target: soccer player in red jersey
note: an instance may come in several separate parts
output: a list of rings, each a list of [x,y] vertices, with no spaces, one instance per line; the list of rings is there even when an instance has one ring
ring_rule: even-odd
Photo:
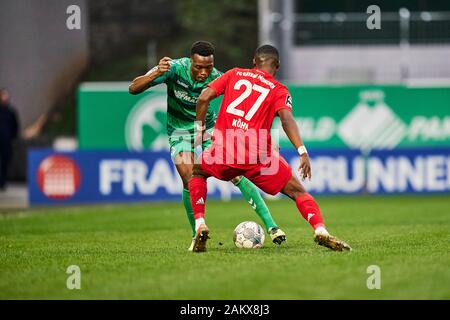
[[[275,116],[279,116],[283,128],[291,142],[298,151],[300,158],[299,168],[302,179],[311,178],[311,168],[308,153],[302,141],[298,127],[292,115],[292,100],[287,88],[278,82],[274,77],[279,67],[279,55],[275,46],[263,45],[256,50],[253,62],[254,69],[233,68],[212,82],[202,91],[196,106],[196,126],[197,132],[195,144],[200,146],[205,126],[205,118],[210,101],[220,95],[224,96],[214,129],[212,146],[201,154],[193,169],[193,175],[189,182],[189,189],[196,227],[194,246],[194,252],[206,252],[206,243],[210,233],[205,222],[205,203],[207,192],[206,179],[211,176],[224,180],[229,180],[236,176],[243,175],[265,192],[274,195],[280,192],[286,195],[294,201],[300,213],[314,229],[314,239],[318,244],[336,251],[351,250],[349,245],[329,234],[325,226],[319,207],[314,199],[304,188],[287,163],[272,146],[270,130]]]

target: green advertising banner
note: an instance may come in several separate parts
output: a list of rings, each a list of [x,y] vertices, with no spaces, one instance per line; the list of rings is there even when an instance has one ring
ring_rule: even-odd
[[[365,150],[376,149],[391,149],[401,147],[450,146],[450,87],[411,87],[399,85],[367,86],[304,86],[288,85],[293,99],[293,113],[299,125],[306,145],[310,148],[352,148]],[[78,94],[78,129],[79,145],[81,149],[118,149],[141,150],[145,149],[168,150],[168,144],[165,125],[167,105],[165,87],[159,86],[137,96],[129,95],[127,83],[85,83],[80,86]],[[289,142],[281,129],[280,138],[280,146],[290,146]],[[218,98],[211,106],[217,110],[221,104]],[[276,119],[273,129],[280,128],[280,123]]]
[[[83,83],[78,89],[78,136],[80,149],[96,149],[115,150],[119,149],[140,150],[150,149],[157,150],[169,150],[166,129],[166,122],[167,98],[165,85],[161,85],[138,95],[131,95],[128,91],[128,83]],[[212,105],[217,111],[221,103],[218,98]]]

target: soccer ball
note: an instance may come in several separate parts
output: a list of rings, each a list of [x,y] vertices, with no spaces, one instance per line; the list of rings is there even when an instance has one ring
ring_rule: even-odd
[[[265,239],[265,235],[264,230],[260,225],[255,222],[251,221],[246,221],[241,223],[235,228],[234,233],[233,240],[236,247],[241,248],[246,248],[253,249],[262,247]]]

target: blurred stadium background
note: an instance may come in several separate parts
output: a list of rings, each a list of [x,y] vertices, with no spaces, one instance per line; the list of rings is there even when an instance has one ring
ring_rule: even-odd
[[[0,299],[37,298],[272,299],[360,299],[449,298],[448,242],[450,175],[450,1],[429,0],[337,0],[329,1],[301,0],[202,1],[196,0],[1,0],[0,5],[0,88],[7,88],[21,123],[20,138],[14,141],[14,158],[9,173],[11,184],[0,196]],[[288,85],[293,97],[294,112],[312,160],[313,180],[306,183],[309,191],[317,197],[331,230],[354,246],[350,256],[319,249],[311,241],[309,225],[300,220],[289,201],[280,198],[268,204],[281,227],[286,231],[289,240],[281,248],[268,244],[258,251],[244,251],[233,248],[231,232],[240,221],[257,219],[233,185],[209,179],[210,198],[229,200],[208,202],[208,217],[213,236],[207,255],[187,255],[190,233],[181,202],[182,183],[171,162],[165,129],[166,97],[164,85],[137,96],[128,94],[129,81],[153,67],[162,56],[179,57],[188,56],[191,43],[202,38],[216,45],[215,66],[223,72],[235,66],[250,67],[254,50],[262,42],[278,46],[282,57],[279,79]],[[66,267],[73,264],[79,265],[83,273],[82,290],[66,290]],[[383,290],[368,290],[366,268],[377,263],[383,270]],[[298,157],[283,134],[279,135],[281,151],[294,169],[298,167]],[[367,29],[368,7],[377,4],[381,10],[381,29]],[[73,5],[80,7],[81,28],[72,30],[66,27],[75,11]],[[202,277],[209,291],[198,290],[198,259],[202,260]]]
[[[372,0],[308,1],[217,1],[213,2],[161,0],[150,1],[90,0],[58,0],[34,1],[1,1],[0,9],[0,86],[9,89],[21,123],[21,135],[14,145],[14,161],[9,173],[13,183],[6,193],[1,193],[2,207],[28,206],[28,196],[32,204],[62,204],[67,203],[178,199],[181,186],[168,157],[165,130],[165,93],[163,87],[137,97],[127,94],[127,86],[131,79],[146,72],[163,56],[187,57],[190,44],[199,38],[211,41],[217,46],[216,67],[222,71],[237,66],[249,66],[254,48],[260,43],[272,43],[280,49],[283,62],[279,78],[289,84],[294,99],[295,113],[314,161],[315,182],[307,187],[314,193],[359,193],[448,192],[450,188],[450,61],[450,3],[446,1],[377,1],[381,11],[381,29],[369,30],[366,25]],[[81,29],[69,30],[65,24],[71,15],[65,11],[71,4],[81,8]],[[214,196],[231,197],[236,190],[221,183],[211,189]],[[64,158],[58,158],[44,170],[41,163],[59,151],[73,151]],[[281,148],[289,149],[287,138],[281,135]],[[148,150],[144,156],[127,153],[135,150]],[[117,158],[137,161],[125,162],[103,161]],[[37,147],[48,151],[29,152]],[[140,172],[141,178],[129,172]],[[44,192],[44,181],[50,189]]]

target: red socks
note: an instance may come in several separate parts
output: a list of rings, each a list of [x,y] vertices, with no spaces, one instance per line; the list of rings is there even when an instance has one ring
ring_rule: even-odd
[[[307,220],[310,225],[315,229],[319,227],[324,227],[324,224],[319,207],[313,197],[310,194],[306,193],[301,196],[297,197],[295,201],[298,209],[305,220]]]
[[[207,193],[207,188],[206,179],[202,178],[192,178],[189,182],[189,189],[191,201],[192,208],[194,213],[194,219],[204,218],[205,209],[205,205]]]
[[[310,194],[306,193],[301,196],[297,197],[295,201],[298,209],[305,220],[315,229],[319,227],[324,227],[323,219],[319,208],[313,197]],[[202,178],[192,178],[189,182],[189,189],[192,207],[194,213],[194,217],[197,221],[197,219],[204,218],[206,197],[207,197],[207,186],[206,179]]]

